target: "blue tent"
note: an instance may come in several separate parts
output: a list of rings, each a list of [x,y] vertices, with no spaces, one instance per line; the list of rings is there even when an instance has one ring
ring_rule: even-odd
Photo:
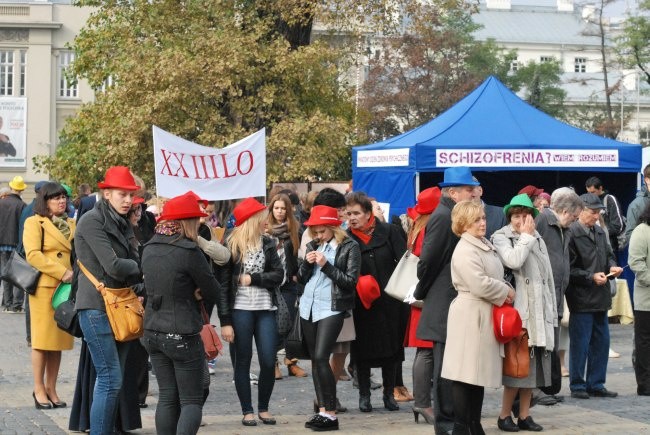
[[[640,172],[641,158],[641,145],[625,143],[601,137],[563,123],[531,106],[511,91],[492,75],[476,89],[452,107],[428,123],[397,136],[377,143],[353,148],[353,185],[355,190],[365,191],[379,201],[391,203],[391,214],[399,214],[414,204],[421,174],[439,172],[450,166],[469,166],[474,171],[576,171],[628,173]],[[522,182],[520,187],[531,182]]]

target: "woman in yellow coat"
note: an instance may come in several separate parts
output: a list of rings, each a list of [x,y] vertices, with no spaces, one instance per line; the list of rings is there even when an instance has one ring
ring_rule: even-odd
[[[29,296],[32,338],[32,365],[34,381],[33,397],[36,409],[44,409],[65,407],[66,403],[61,401],[55,388],[61,361],[61,351],[73,349],[73,337],[57,327],[51,302],[54,291],[61,282],[70,282],[73,276],[71,261],[72,242],[75,230],[75,221],[65,214],[67,197],[65,189],[59,184],[50,182],[45,184],[38,192],[34,208],[35,215],[26,220],[24,229],[23,240],[27,261],[41,273],[35,294]]]

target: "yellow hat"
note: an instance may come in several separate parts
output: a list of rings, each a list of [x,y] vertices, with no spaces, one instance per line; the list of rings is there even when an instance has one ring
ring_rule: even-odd
[[[25,190],[27,186],[26,185],[22,177],[20,176],[15,176],[9,183],[9,185],[13,190],[17,191],[21,191]]]

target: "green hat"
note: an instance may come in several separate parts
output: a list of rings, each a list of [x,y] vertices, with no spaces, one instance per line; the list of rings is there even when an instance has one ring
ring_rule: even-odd
[[[69,186],[63,183],[61,183],[61,185],[67,193],[68,198],[69,197],[72,197],[72,188]]]
[[[510,203],[504,207],[504,214],[508,215],[507,214],[508,210],[512,207],[518,206],[532,209],[533,213],[533,217],[535,217],[540,213],[534,206],[530,198],[527,194],[523,193],[524,194],[519,194],[515,196],[511,199]]]

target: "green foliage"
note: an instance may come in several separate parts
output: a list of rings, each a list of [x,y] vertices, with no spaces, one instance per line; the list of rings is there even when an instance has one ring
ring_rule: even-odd
[[[361,107],[369,114],[368,141],[376,141],[416,127],[442,113],[470,92],[489,75],[494,74],[505,80],[511,62],[517,55],[513,52],[505,52],[492,41],[482,43],[473,39],[472,33],[478,28],[471,20],[472,8],[465,3],[447,5],[450,9],[443,9],[420,2],[418,9],[404,33],[396,36],[386,36],[378,56],[370,61],[370,70],[363,88]]]
[[[650,0],[643,0],[639,2],[637,15],[629,17],[625,20],[622,34],[616,40],[618,52],[624,65],[631,68],[638,67],[641,71],[647,83],[650,85]]]
[[[519,66],[510,81],[514,89],[524,89],[523,98],[534,107],[552,116],[562,118],[564,111],[563,102],[567,93],[558,86],[561,79],[562,68],[559,61],[554,60],[552,61],[538,63],[531,61],[525,65]]]
[[[268,180],[304,180],[341,174],[341,162],[349,161],[349,147],[354,137],[354,109],[349,93],[338,81],[337,51],[319,42],[295,48],[276,30],[274,16],[261,14],[253,6],[230,0],[79,0],[80,5],[98,7],[72,45],[77,57],[71,73],[86,80],[98,90],[109,76],[117,83],[103,92],[99,91],[95,102],[82,107],[77,116],[70,119],[61,133],[61,143],[54,157],[38,161],[41,168],[72,185],[95,181],[110,165],[127,164],[150,185],[153,181],[153,167],[151,126],[156,125],[188,140],[209,146],[222,147],[262,128],[267,127]]]

